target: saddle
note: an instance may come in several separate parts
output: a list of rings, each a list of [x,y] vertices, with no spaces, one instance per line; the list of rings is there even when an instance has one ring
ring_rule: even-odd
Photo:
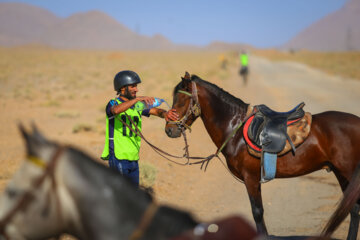
[[[311,114],[302,110],[305,105],[303,102],[288,112],[277,112],[271,109],[267,106],[263,104],[254,106],[251,114],[244,126],[243,131],[244,137],[250,154],[262,160],[262,168],[270,162],[274,163],[272,166],[268,165],[269,169],[272,173],[266,174],[266,168],[265,171],[265,179],[261,180],[270,180],[275,177],[276,165],[276,157],[283,155],[292,150],[295,155],[296,147],[303,143],[309,134],[312,118]],[[269,162],[265,161],[269,158]]]

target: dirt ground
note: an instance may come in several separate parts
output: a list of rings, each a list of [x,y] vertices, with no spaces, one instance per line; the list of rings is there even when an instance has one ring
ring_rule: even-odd
[[[207,79],[199,74],[199,76],[216,84],[247,103],[256,104],[265,103],[276,111],[288,111],[303,100],[306,104],[305,109],[313,114],[328,110],[346,111],[360,116],[360,109],[357,105],[360,100],[360,81],[330,76],[300,64],[288,62],[275,63],[250,55],[250,77],[246,87],[237,74],[238,69],[237,65],[230,65],[225,78],[213,78]],[[146,161],[155,165],[158,171],[156,182],[154,186],[155,196],[159,202],[191,211],[196,218],[202,221],[209,221],[232,214],[241,214],[253,224],[250,206],[245,186],[232,177],[218,160],[212,160],[206,172],[200,170],[198,166],[180,166],[161,158],[143,142],[141,153],[141,161]],[[269,233],[278,236],[318,234],[330,216],[341,196],[341,192],[334,176],[324,170],[306,176],[289,179],[274,180],[262,186],[265,220]],[[103,147],[104,135],[103,129],[75,134],[72,131],[73,121],[71,112],[67,112],[67,117],[62,118],[54,116],[59,112],[54,108],[47,108],[40,104],[40,98],[29,102],[14,98],[7,98],[0,101],[0,190],[2,190],[24,158],[24,147],[16,125],[20,121],[27,123],[34,121],[45,135],[54,140],[75,145],[95,157],[100,156]],[[163,120],[152,117],[143,120],[143,134],[154,144],[174,154],[182,154],[183,139],[170,139],[165,134]],[[102,115],[98,107],[100,102],[104,106],[111,93],[109,89],[87,93],[91,96],[76,100],[76,111],[72,114],[77,116],[77,111],[81,111],[81,115],[76,117],[79,122]],[[193,126],[192,134],[187,134],[190,146],[190,154],[196,156],[207,156],[217,151],[200,119]],[[347,238],[348,218],[341,226],[334,237],[341,239]],[[65,109],[74,109],[74,102],[65,100],[61,107]],[[177,82],[186,69],[182,69],[179,75]],[[142,95],[148,95],[145,88]]]

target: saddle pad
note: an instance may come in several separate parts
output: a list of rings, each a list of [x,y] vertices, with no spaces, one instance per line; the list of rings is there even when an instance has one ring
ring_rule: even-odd
[[[295,147],[299,146],[299,145],[305,141],[309,134],[311,129],[312,117],[311,113],[306,112],[303,118],[299,120],[288,121],[287,133],[292,141]],[[251,116],[246,123],[243,129],[243,134],[245,141],[247,144],[248,151],[253,157],[261,158],[261,148],[257,147],[250,139],[248,136],[248,128],[253,118]],[[277,154],[279,156],[284,155],[292,149],[290,144],[287,139],[285,146],[283,150]]]

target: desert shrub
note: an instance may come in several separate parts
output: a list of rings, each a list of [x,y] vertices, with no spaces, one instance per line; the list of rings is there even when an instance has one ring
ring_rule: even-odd
[[[50,99],[46,101],[41,104],[41,106],[46,107],[59,107],[60,105],[59,101],[53,100],[54,99]]]
[[[79,123],[77,124],[73,127],[72,133],[73,131],[73,133],[86,132],[91,132],[89,131],[93,132],[97,130],[91,125],[87,123]]]
[[[140,161],[139,160],[140,181],[140,185],[141,185],[146,188],[149,188],[153,186],[155,182],[157,173],[157,170],[155,166],[148,162]]]
[[[76,118],[80,116],[80,113],[76,111],[58,111],[60,112],[56,112],[55,115],[56,117],[61,118]]]

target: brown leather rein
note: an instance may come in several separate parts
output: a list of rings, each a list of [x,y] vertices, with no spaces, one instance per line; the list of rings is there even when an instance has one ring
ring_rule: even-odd
[[[17,213],[25,209],[35,199],[32,192],[42,185],[47,177],[50,177],[55,188],[54,191],[56,191],[56,188],[54,174],[55,167],[61,155],[67,147],[61,146],[56,150],[49,163],[48,162],[47,166],[43,160],[34,156],[29,156],[28,159],[29,161],[38,166],[45,169],[42,175],[38,177],[34,182],[33,180],[32,188],[24,193],[20,199],[6,215],[0,221],[0,235],[4,235],[5,239],[9,239],[5,231],[6,227]]]
[[[169,121],[170,124],[176,124],[180,128],[184,138],[185,146],[184,148],[185,152],[183,156],[178,156],[170,154],[163,150],[150,143],[143,135],[136,125],[128,115],[126,115],[132,126],[135,126],[135,130],[124,121],[120,117],[116,116],[118,120],[131,130],[134,134],[138,134],[154,151],[167,160],[179,165],[188,165],[201,164],[200,170],[204,167],[204,171],[206,171],[208,165],[211,160],[216,157],[220,160],[222,164],[233,177],[237,180],[243,183],[243,181],[233,174],[224,163],[219,156],[219,154],[226,145],[231,138],[233,137],[243,124],[249,117],[249,116],[243,121],[238,124],[224,142],[220,148],[215,152],[217,153],[212,154],[207,157],[191,157],[188,150],[189,146],[187,140],[185,130],[188,129],[191,131],[191,127],[186,124],[188,118],[192,113],[196,117],[200,116],[201,112],[201,107],[198,98],[197,88],[196,83],[192,81],[192,93],[186,92],[188,91],[178,90],[178,93],[181,93],[191,97],[190,103],[187,110],[185,114],[180,120],[176,121]],[[172,160],[167,157],[178,158],[186,158],[188,162],[184,163],[180,163]],[[194,162],[190,162],[190,160],[198,160]]]

